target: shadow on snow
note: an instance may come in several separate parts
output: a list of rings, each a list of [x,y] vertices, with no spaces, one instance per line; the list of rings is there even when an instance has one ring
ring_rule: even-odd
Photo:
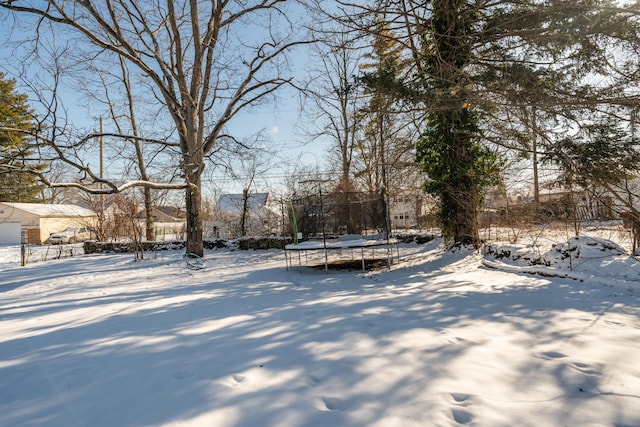
[[[45,264],[31,267],[31,279],[18,277],[17,269],[1,280],[4,293],[0,324],[11,324],[15,331],[1,339],[0,425],[155,425],[204,419],[228,426],[269,425],[306,426],[367,425],[388,414],[389,407],[417,419],[440,407],[439,396],[421,397],[438,382],[462,375],[455,366],[459,359],[476,351],[492,338],[492,328],[501,333],[509,329],[514,335],[510,345],[552,348],[575,337],[576,330],[558,328],[554,318],[572,310],[586,313],[585,329],[598,320],[598,314],[615,309],[638,313],[637,306],[626,306],[614,289],[567,280],[555,280],[510,274],[505,284],[478,284],[462,275],[450,276],[448,255],[436,256],[427,262],[372,274],[283,271],[285,266],[259,265],[267,260],[240,262],[216,275],[186,270],[179,261],[162,259],[134,263],[122,255],[67,261],[64,268],[48,276]],[[548,399],[565,399],[563,419],[570,420],[583,403],[600,395],[603,381],[593,367],[567,359],[561,351],[540,351],[516,367],[520,374],[506,373],[504,378],[518,387],[535,388],[547,361],[552,361],[558,394]],[[38,283],[32,298],[9,300],[9,291],[33,284],[35,276]],[[465,328],[486,326],[487,338],[465,337]],[[452,414],[454,421],[471,421],[469,415],[458,410]],[[462,390],[450,390],[455,401],[463,397]],[[640,403],[634,394],[622,402]],[[620,421],[640,424],[640,417]],[[104,275],[117,277],[100,283]],[[508,363],[510,354],[498,355]],[[384,408],[370,404],[385,401]],[[213,256],[233,257],[233,252]],[[217,270],[211,261],[208,271]],[[68,285],[74,279],[82,284]]]

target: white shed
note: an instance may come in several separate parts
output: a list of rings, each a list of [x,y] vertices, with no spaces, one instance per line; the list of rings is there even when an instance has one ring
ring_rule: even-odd
[[[16,224],[20,224],[21,230],[27,233],[28,239],[28,243],[35,244],[43,243],[47,239],[51,233],[59,232],[69,227],[78,226],[95,226],[97,219],[97,214],[92,210],[76,205],[24,203],[0,202],[0,224]]]

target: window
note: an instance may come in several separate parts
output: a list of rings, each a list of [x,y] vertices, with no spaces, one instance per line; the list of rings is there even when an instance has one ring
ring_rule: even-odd
[[[393,201],[394,203],[403,204],[407,204],[412,202],[411,197],[404,195],[393,196]]]

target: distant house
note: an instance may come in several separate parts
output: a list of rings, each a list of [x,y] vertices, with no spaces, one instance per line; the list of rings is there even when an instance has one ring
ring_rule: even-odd
[[[273,203],[269,193],[249,193],[245,192],[238,194],[222,194],[218,199],[214,207],[213,220],[211,225],[213,237],[230,238],[235,238],[243,236],[264,236],[278,233],[281,227],[282,216],[280,207]]]
[[[388,201],[389,217],[392,230],[415,228],[420,227],[422,220],[433,206],[431,199],[423,194],[412,190],[402,190],[397,193],[390,196]]]
[[[25,203],[0,202],[0,236],[4,236],[0,242],[4,244],[17,244],[21,242],[20,235],[24,231],[29,244],[39,244],[45,242],[51,233],[59,232],[69,227],[84,226],[94,227],[97,221],[97,215],[94,211],[78,205]]]
[[[186,217],[184,211],[173,207],[158,206],[152,208],[152,214],[154,225],[155,240],[184,239],[186,227]],[[134,218],[140,230],[144,230],[146,221],[145,210],[140,210]]]
[[[518,189],[512,193],[506,194],[501,190],[494,187],[487,189],[483,202],[483,209],[479,215],[480,227],[486,227],[493,225],[503,225],[526,221],[589,221],[608,220],[619,218],[619,213],[625,210],[623,206],[616,206],[616,198],[605,189],[594,186],[586,188],[580,188],[568,189],[551,183],[546,185],[542,185],[536,202],[531,189],[525,188]],[[629,197],[622,197],[623,201]]]

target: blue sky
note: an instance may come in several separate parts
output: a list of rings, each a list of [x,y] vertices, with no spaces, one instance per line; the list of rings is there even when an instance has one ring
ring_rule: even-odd
[[[266,138],[264,144],[277,147],[277,152],[273,157],[264,185],[275,184],[285,172],[282,167],[286,163],[316,165],[326,163],[327,142],[304,143],[308,137],[304,135],[304,124],[300,117],[301,112],[298,97],[285,89],[278,98],[277,104],[244,111],[235,117],[229,124],[228,131],[240,140],[250,139],[260,132]],[[3,11],[0,15],[0,41],[0,61],[0,69],[10,77],[17,77],[19,90],[30,95],[32,106],[37,110],[41,109],[33,95],[18,77],[23,64],[18,61],[19,51],[17,56],[13,48],[8,46],[6,41],[21,39],[29,34],[32,26],[25,24],[25,30],[15,29],[11,32],[12,24],[2,19],[6,15]],[[99,120],[95,112],[85,106],[84,95],[71,85],[67,85],[63,82],[61,89],[61,98],[68,113],[68,120],[73,126],[97,129]],[[225,188],[217,189],[228,192],[241,190],[243,184],[225,178],[219,174],[214,174],[214,179]],[[297,70],[304,68],[302,62],[308,60],[308,55],[299,55]],[[37,73],[38,69],[30,68],[28,73]]]

